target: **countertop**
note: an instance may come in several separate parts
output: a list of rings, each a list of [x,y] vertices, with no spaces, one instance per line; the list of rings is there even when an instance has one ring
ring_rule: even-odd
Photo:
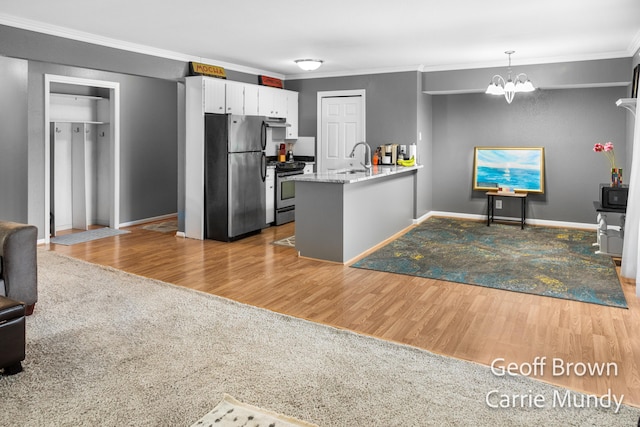
[[[294,160],[297,161],[301,161],[306,163],[307,164],[315,164],[315,157],[313,156],[298,156],[294,155]],[[266,156],[267,164],[269,166],[275,166],[278,162],[278,156]]]
[[[365,171],[361,168],[335,170],[318,173],[295,175],[288,177],[288,180],[306,182],[317,182],[343,184],[349,184],[386,177],[393,175],[415,171],[423,167],[423,165],[417,165],[406,167],[394,165],[388,166],[374,165],[370,171]]]

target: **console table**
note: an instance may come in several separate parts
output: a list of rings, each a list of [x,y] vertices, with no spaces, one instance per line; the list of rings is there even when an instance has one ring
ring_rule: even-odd
[[[510,192],[490,191],[486,193],[488,199],[487,222],[487,226],[490,226],[490,222],[494,222],[495,206],[494,208],[495,197],[506,197],[519,198],[521,201],[521,217],[519,221],[522,229],[524,229],[525,222],[526,218],[526,201],[528,194],[527,192]],[[504,220],[507,221],[512,221],[510,220]]]

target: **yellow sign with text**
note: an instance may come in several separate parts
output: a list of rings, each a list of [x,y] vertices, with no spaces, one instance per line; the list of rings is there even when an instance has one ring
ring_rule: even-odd
[[[190,62],[190,75],[201,75],[226,79],[226,73],[224,68],[222,67],[196,62]]]

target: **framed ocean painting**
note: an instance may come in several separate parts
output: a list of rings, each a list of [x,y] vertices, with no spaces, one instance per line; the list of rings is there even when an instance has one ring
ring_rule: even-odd
[[[519,192],[544,193],[544,147],[475,147],[473,181],[473,190],[496,190],[500,188],[507,188],[513,191]]]

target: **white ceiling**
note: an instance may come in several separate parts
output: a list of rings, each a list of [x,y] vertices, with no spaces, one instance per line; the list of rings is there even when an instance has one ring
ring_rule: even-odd
[[[111,0],[98,2],[83,0],[1,0],[0,5],[0,23],[176,59],[200,61],[242,71],[256,71],[284,78],[315,77],[413,69],[440,70],[507,65],[506,50],[515,50],[513,65],[524,64],[629,57],[640,47],[640,0],[539,0],[531,2],[512,2],[492,0],[315,0],[261,0],[193,0],[182,2],[155,0]],[[301,72],[293,61],[300,58],[316,58],[324,60],[323,66],[315,72]]]

